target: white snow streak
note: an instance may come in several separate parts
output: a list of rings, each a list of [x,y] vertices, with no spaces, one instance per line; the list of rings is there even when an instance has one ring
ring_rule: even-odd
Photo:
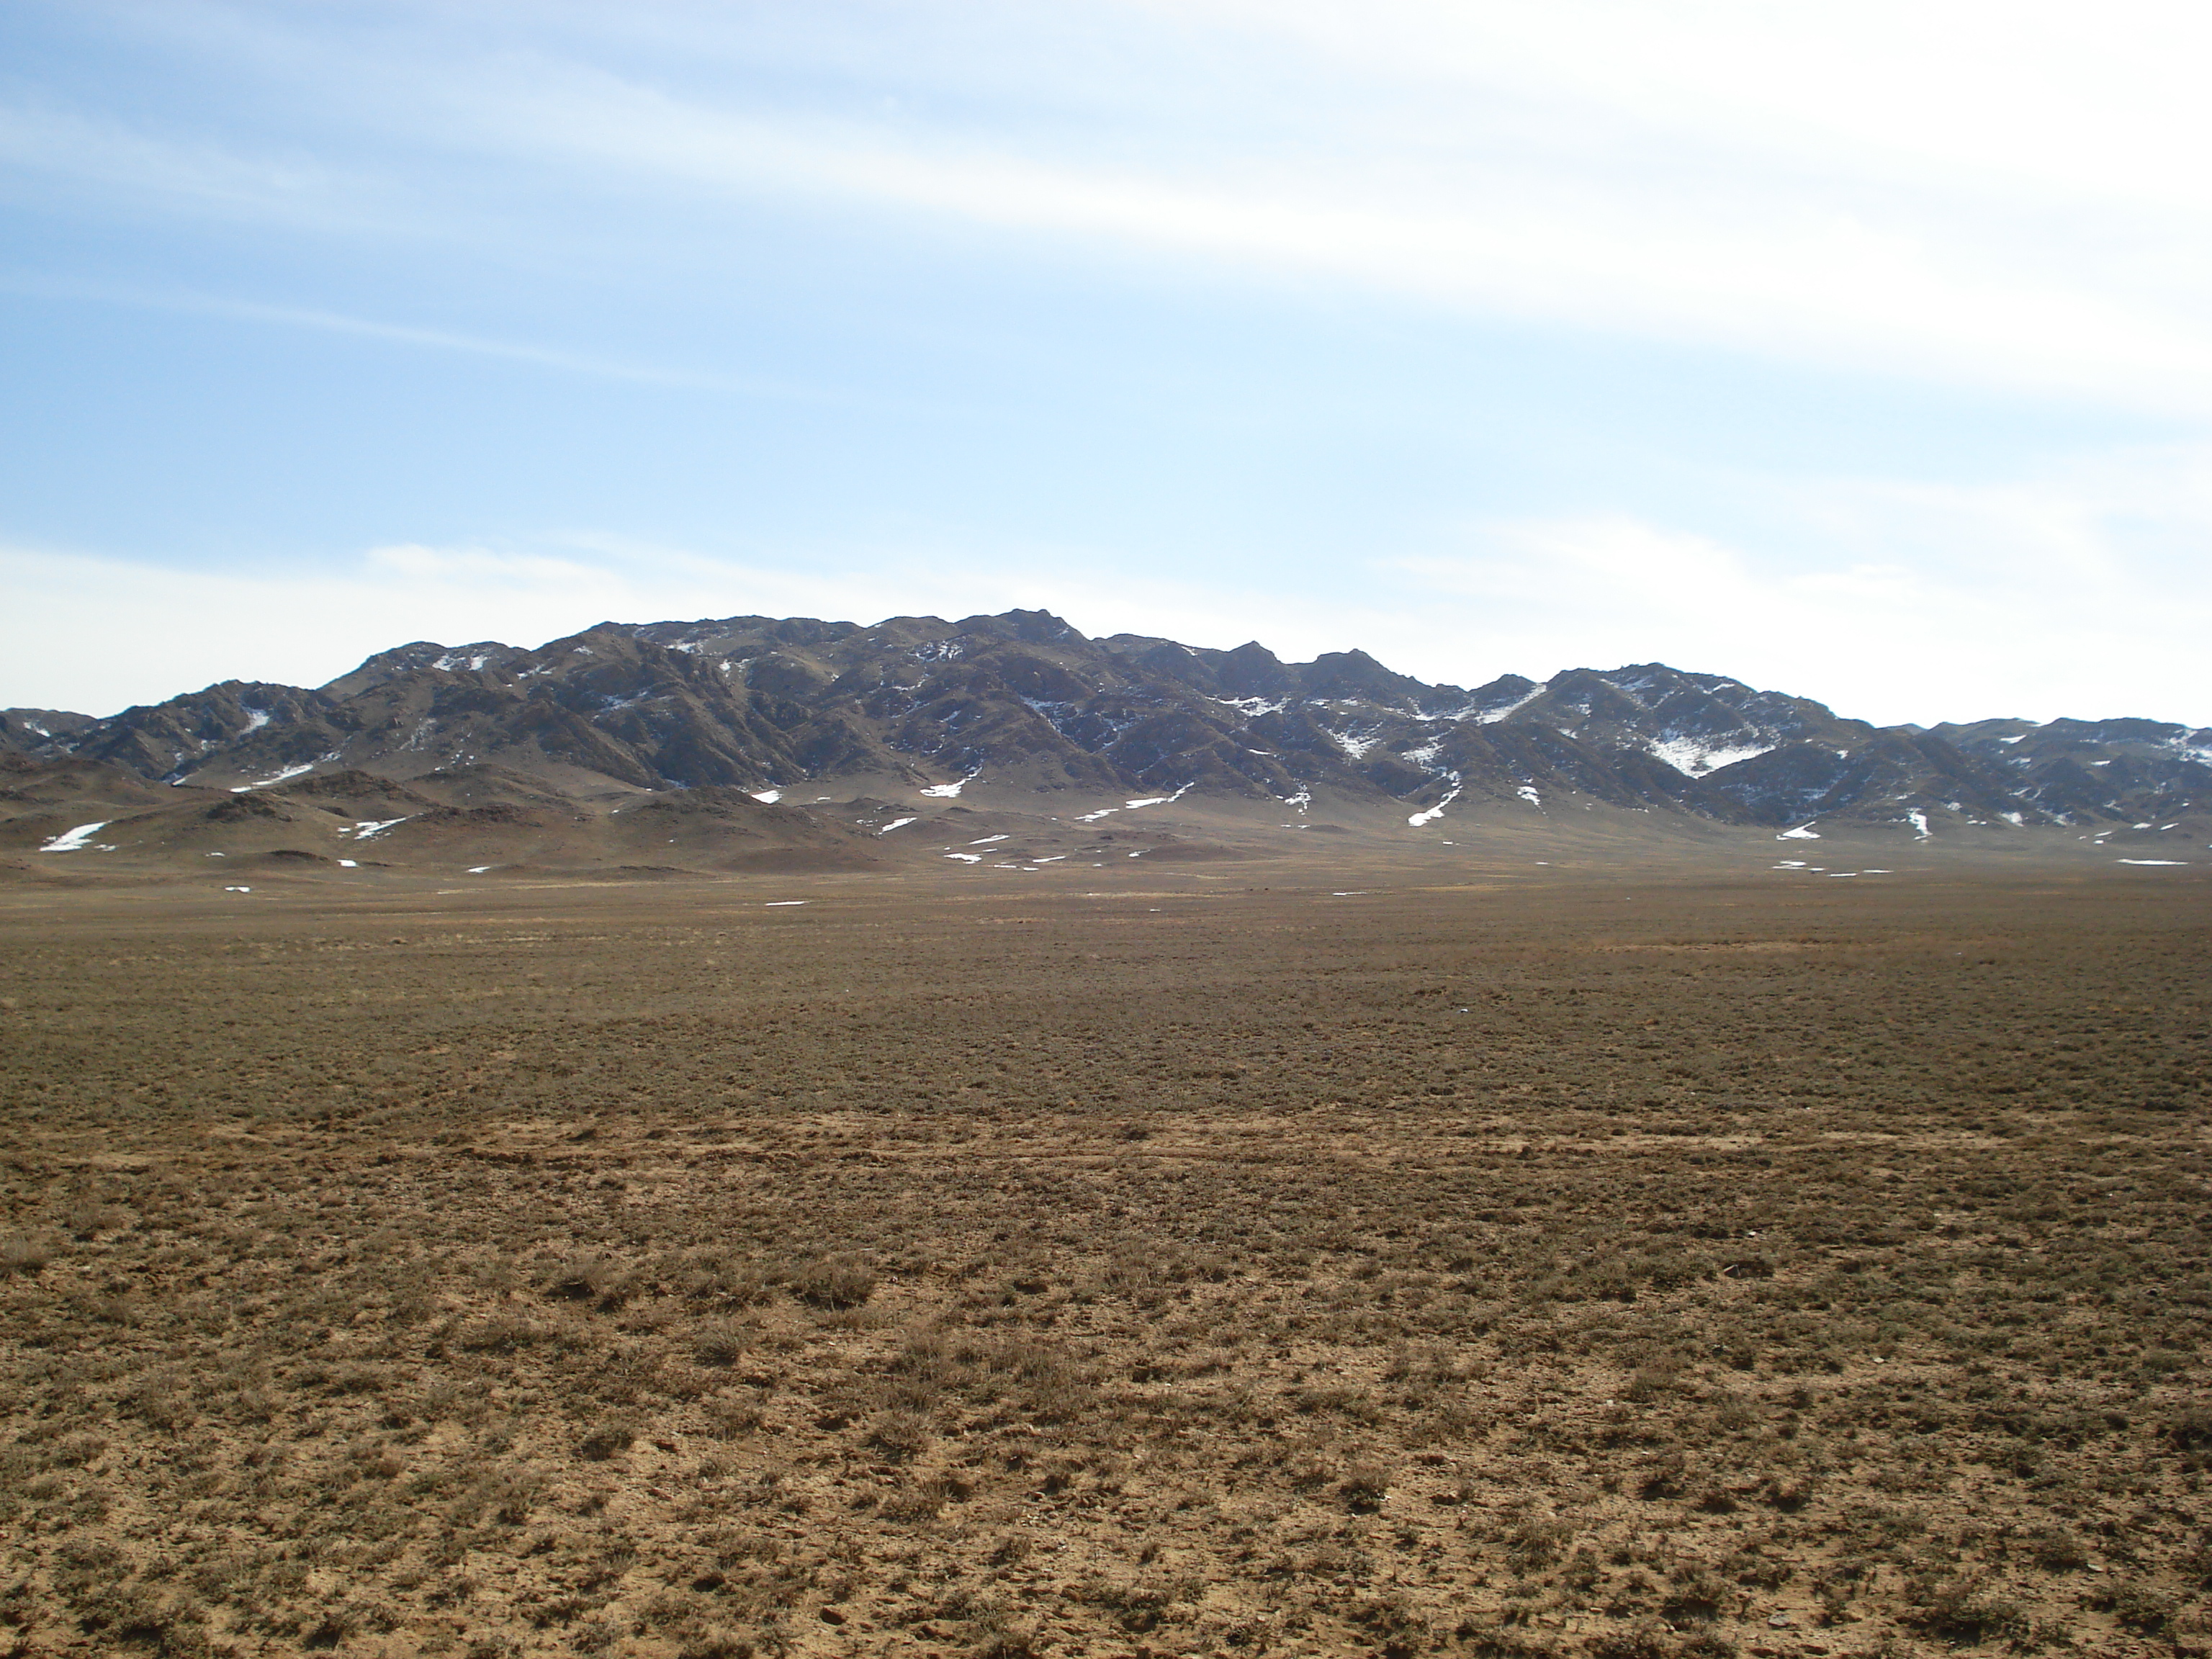
[[[1462,786],[1455,775],[1454,786],[1437,804],[1431,807],[1410,815],[1407,820],[1410,827],[1422,827],[1442,817],[1446,808],[1456,799],[1462,792]]]
[[[65,853],[85,849],[88,844],[91,836],[105,827],[109,821],[100,821],[76,827],[50,840],[38,849],[42,853]]]
[[[1126,808],[1133,810],[1177,801],[1193,785],[1187,784],[1171,794],[1157,797],[1132,799],[1124,802]]]
[[[1490,724],[1498,722],[1542,694],[1545,688],[1540,684],[1514,702],[1473,715],[1477,724]],[[1462,719],[1468,717],[1462,714],[1449,718]]]
[[[315,763],[312,762],[289,766],[269,776],[243,785],[233,787],[229,793],[244,793],[255,789],[283,782],[312,771]]]

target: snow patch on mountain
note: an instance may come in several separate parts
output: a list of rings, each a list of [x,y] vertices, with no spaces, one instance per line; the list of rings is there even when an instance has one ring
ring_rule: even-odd
[[[1124,805],[1127,810],[1136,810],[1156,805],[1172,803],[1180,799],[1193,786],[1188,783],[1168,795],[1131,799],[1125,800]]]
[[[1381,739],[1379,728],[1370,728],[1364,732],[1340,732],[1330,729],[1327,735],[1352,760],[1361,760]]]
[[[1445,811],[1461,794],[1462,787],[1456,774],[1452,774],[1453,786],[1435,805],[1410,815],[1407,820],[1410,827],[1421,827],[1442,818]]]
[[[1472,713],[1471,716],[1476,723],[1484,725],[1493,724],[1501,721],[1541,695],[1545,688],[1540,684],[1510,702]],[[1470,717],[1470,710],[1464,710],[1446,717],[1456,720],[1464,720]]]
[[[288,766],[268,776],[231,788],[231,793],[243,793],[278,784],[311,772],[317,763],[310,762]]]
[[[1778,745],[1765,742],[1720,742],[1696,737],[1680,736],[1646,740],[1645,750],[1686,775],[1698,776],[1766,753]]]
[[[358,842],[365,842],[382,836],[398,824],[407,821],[411,815],[405,815],[389,820],[366,820],[339,827],[333,832],[339,836],[349,837]]]

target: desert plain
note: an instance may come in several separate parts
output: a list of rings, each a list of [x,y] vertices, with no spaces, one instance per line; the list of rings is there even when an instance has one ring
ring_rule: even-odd
[[[247,875],[0,883],[0,1652],[24,1655],[947,1655],[1806,1656],[2212,1653],[2208,1115],[2212,1004],[2212,866],[1907,847],[1826,860],[1766,835],[1449,851],[1317,835],[1275,856],[908,863],[876,871],[565,876],[258,866]]]

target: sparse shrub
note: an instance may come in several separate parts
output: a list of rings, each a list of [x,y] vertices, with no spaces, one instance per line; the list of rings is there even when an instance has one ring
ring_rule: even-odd
[[[943,1509],[949,1495],[945,1484],[938,1480],[908,1481],[883,1500],[878,1511],[889,1519],[910,1522],[933,1519]]]
[[[894,1411],[878,1419],[869,1433],[869,1444],[893,1458],[912,1458],[927,1447],[933,1437],[928,1420],[915,1412]]]
[[[831,1259],[811,1263],[793,1273],[788,1281],[793,1295],[811,1305],[834,1310],[855,1308],[866,1304],[878,1283],[876,1275],[860,1264],[848,1261]]]
[[[1406,1659],[1431,1647],[1432,1633],[1429,1622],[1410,1601],[1401,1595],[1372,1598],[1355,1604],[1346,1613],[1351,1622],[1364,1628],[1376,1643],[1384,1659]]]
[[[620,1638],[620,1632],[614,1626],[602,1620],[594,1619],[580,1622],[569,1633],[568,1645],[578,1653],[590,1655],[604,1653],[614,1646]]]
[[[2028,1536],[2028,1554],[2034,1564],[2044,1571],[2055,1572],[2076,1571],[2087,1565],[2090,1559],[2086,1545],[2069,1528],[2051,1524],[2039,1528]]]
[[[1928,1633],[1954,1642],[1975,1642],[2015,1634],[2027,1629],[2027,1614],[2022,1604],[1999,1584],[1981,1574],[1965,1574],[1925,1587],[1915,1586],[1914,1622]]]
[[[758,1342],[761,1334],[758,1328],[726,1318],[716,1318],[703,1322],[694,1334],[693,1354],[702,1365],[732,1366]]]
[[[600,1424],[589,1430],[577,1443],[578,1455],[589,1461],[605,1462],[629,1449],[636,1438],[635,1426],[623,1421],[616,1420]]]
[[[107,1443],[98,1435],[87,1432],[66,1434],[53,1443],[49,1455],[53,1462],[64,1466],[82,1467],[94,1462],[107,1447]]]
[[[1626,1629],[1589,1638],[1584,1644],[1592,1659],[1733,1659],[1739,1650],[1735,1644],[1707,1631],[1680,1634],[1664,1622],[1648,1620],[1633,1624]]]
[[[1546,1517],[1525,1517],[1509,1525],[1504,1534],[1509,1564],[1517,1571],[1525,1572],[1550,1565],[1558,1559],[1571,1535],[1571,1528],[1563,1522]]]
[[[1391,1473],[1384,1464],[1370,1460],[1359,1460],[1348,1466],[1339,1485],[1339,1491],[1348,1505],[1356,1510],[1372,1510],[1382,1504],[1391,1483]]]
[[[996,1616],[981,1620],[970,1652],[975,1659],[1029,1659],[1042,1651],[1036,1626],[1029,1622],[1011,1622]]]
[[[1816,1484],[1812,1477],[1802,1474],[1769,1476],[1762,1484],[1759,1495],[1768,1505],[1786,1514],[1796,1514],[1811,1501]]]
[[[2117,1622],[2145,1635],[2155,1634],[2171,1623],[2178,1606],[2172,1597],[2157,1588],[2137,1580],[2124,1580],[2083,1595],[2083,1605],[2110,1613]]]
[[[2193,1407],[2178,1414],[2169,1424],[2166,1431],[2166,1438],[2176,1448],[2186,1452],[2212,1449],[2212,1407]]]
[[[46,1245],[18,1235],[0,1242],[0,1276],[17,1273],[35,1274],[51,1264],[52,1252]]]
[[[1673,1584],[1661,1602],[1661,1613],[1669,1621],[1677,1625],[1692,1621],[1705,1623],[1717,1620],[1735,1594],[1726,1581],[1708,1565],[1692,1562],[1675,1570]]]
[[[72,1206],[63,1217],[64,1230],[80,1241],[92,1241],[100,1232],[116,1230],[126,1224],[129,1218],[125,1212],[112,1206],[85,1200]]]
[[[555,1298],[589,1302],[608,1310],[620,1306],[635,1291],[636,1275],[620,1265],[595,1255],[583,1255],[565,1260],[543,1277],[542,1286],[545,1294]]]
[[[1648,1404],[1665,1398],[1675,1391],[1680,1377],[1680,1366],[1668,1362],[1656,1362],[1638,1369],[1622,1389],[1620,1398],[1632,1404]]]
[[[522,1317],[509,1314],[495,1314],[462,1328],[455,1338],[459,1346],[468,1351],[480,1352],[511,1352],[538,1342],[547,1334]]]
[[[719,1400],[708,1402],[704,1413],[708,1432],[725,1441],[735,1439],[758,1428],[763,1419],[763,1410],[757,1403],[750,1400]]]

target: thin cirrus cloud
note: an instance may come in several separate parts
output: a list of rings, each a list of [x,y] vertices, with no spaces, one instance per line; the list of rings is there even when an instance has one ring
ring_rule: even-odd
[[[108,202],[112,207],[359,233],[394,230],[406,222],[406,209],[369,170],[337,168],[297,149],[281,154],[272,148],[169,129],[157,123],[132,121],[19,94],[0,97],[0,178],[15,195]]]
[[[2179,6],[2123,6],[2124,18],[1957,1],[1810,12],[1735,0],[1657,9],[1579,0],[1553,6],[1281,3],[1201,0],[1172,8],[1095,0],[1037,18],[1000,7],[828,8],[815,30],[683,5],[645,8],[651,27],[558,6],[512,39],[486,36],[468,9],[365,43],[261,6],[197,9],[226,22],[204,33],[331,92],[324,146],[216,139],[19,100],[0,114],[0,147],[21,166],[144,200],[453,238],[528,235],[526,190],[484,222],[468,204],[487,166],[611,199],[644,191],[672,218],[721,215],[733,231],[751,201],[830,204],[1199,263],[1239,279],[1335,283],[1431,305],[1747,350],[1800,362],[2201,416],[2212,407],[2212,188],[2187,159],[2212,150],[2212,117],[2182,66],[2204,61],[2212,24]],[[589,234],[590,214],[562,210],[534,228],[556,240]],[[1176,67],[1149,88],[1130,70],[1151,58]]]
[[[839,199],[1008,231],[1091,240],[1288,277],[1344,282],[1431,303],[1748,349],[1811,362],[2198,414],[2212,406],[2212,319],[2197,282],[2212,254],[2212,195],[2175,157],[2212,149],[2212,125],[2171,76],[2154,77],[2148,99],[2113,69],[2083,88],[2069,58],[2103,31],[2005,28],[1986,7],[1936,7],[1932,29],[1885,9],[1877,24],[1774,25],[1775,9],[1707,5],[1658,22],[1636,8],[1376,8],[1218,6],[1190,9],[1240,110],[1267,142],[1242,144],[1218,115],[1152,103],[1137,136],[1109,143],[1092,124],[857,117],[738,106],[575,64],[535,64],[528,79],[471,78],[454,131],[514,155],[615,171],[706,196]],[[1322,118],[1307,121],[1292,106],[1325,55],[1339,71]],[[1238,49],[1257,35],[1271,46],[1260,76],[1237,76]],[[1940,44],[1927,68],[1898,60],[1898,40]]]
[[[882,396],[836,386],[676,366],[367,318],[321,308],[254,302],[188,291],[153,291],[113,284],[62,283],[48,279],[0,278],[0,292],[91,299],[138,309],[182,313],[379,340],[415,348],[507,361],[582,376],[656,386],[705,390],[766,400],[853,407],[891,407],[893,401]]]

